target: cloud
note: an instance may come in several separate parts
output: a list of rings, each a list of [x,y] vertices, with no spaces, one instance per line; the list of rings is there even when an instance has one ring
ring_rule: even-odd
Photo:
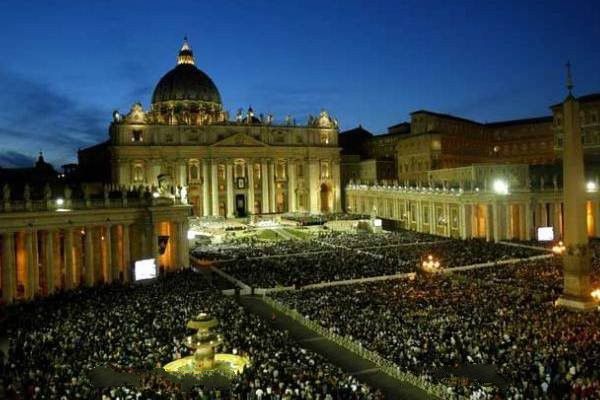
[[[98,142],[106,138],[107,111],[75,100],[52,89],[50,85],[35,81],[0,67],[0,132],[0,139],[3,143],[2,147],[10,150],[4,151],[27,153],[24,149],[36,151],[43,149],[48,159],[56,164],[75,159],[77,148],[87,146]]]
[[[22,167],[32,167],[35,162],[35,158],[31,156],[24,154],[20,152],[10,150],[0,151],[0,166],[9,168]]]

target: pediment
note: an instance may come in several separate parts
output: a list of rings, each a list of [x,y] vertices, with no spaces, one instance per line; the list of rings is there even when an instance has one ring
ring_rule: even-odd
[[[268,145],[263,142],[252,137],[244,133],[238,133],[223,139],[211,145],[211,146],[216,147],[267,147]]]

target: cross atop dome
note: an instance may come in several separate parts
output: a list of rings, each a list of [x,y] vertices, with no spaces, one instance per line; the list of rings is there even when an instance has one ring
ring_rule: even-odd
[[[195,64],[195,62],[191,46],[189,44],[187,36],[185,36],[183,42],[182,46],[178,54],[177,59],[177,65],[186,64],[196,65]]]

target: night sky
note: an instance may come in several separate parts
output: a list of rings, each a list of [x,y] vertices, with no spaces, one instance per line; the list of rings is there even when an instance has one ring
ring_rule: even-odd
[[[600,4],[598,0],[582,1],[525,0],[515,1],[286,1],[94,1],[20,1],[1,1],[0,7],[0,166],[29,165],[40,149],[55,166],[76,160],[76,149],[105,140],[113,109],[126,113],[135,100],[148,107],[153,88],[161,76],[173,67],[183,36],[188,35],[196,57],[196,65],[212,77],[221,93],[225,108],[233,115],[238,108],[252,105],[256,112],[272,112],[280,122],[288,112],[301,121],[325,108],[338,118],[343,130],[361,124],[372,132],[383,133],[388,126],[408,119],[409,112],[422,109],[454,114],[482,121],[491,121],[549,115],[548,106],[564,99],[565,61],[572,61],[576,95],[600,92]]]

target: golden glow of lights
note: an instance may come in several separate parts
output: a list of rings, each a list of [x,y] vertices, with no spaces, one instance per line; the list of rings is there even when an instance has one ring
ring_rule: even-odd
[[[424,271],[433,273],[442,271],[441,270],[441,266],[439,261],[435,259],[432,255],[429,255],[426,259],[426,260],[422,262],[422,267]]]
[[[566,248],[564,245],[565,244],[561,241],[560,240],[557,244],[552,247],[552,252],[555,254],[559,255],[563,254]]]
[[[598,288],[591,292],[591,295],[593,299],[600,302],[600,288]]]

